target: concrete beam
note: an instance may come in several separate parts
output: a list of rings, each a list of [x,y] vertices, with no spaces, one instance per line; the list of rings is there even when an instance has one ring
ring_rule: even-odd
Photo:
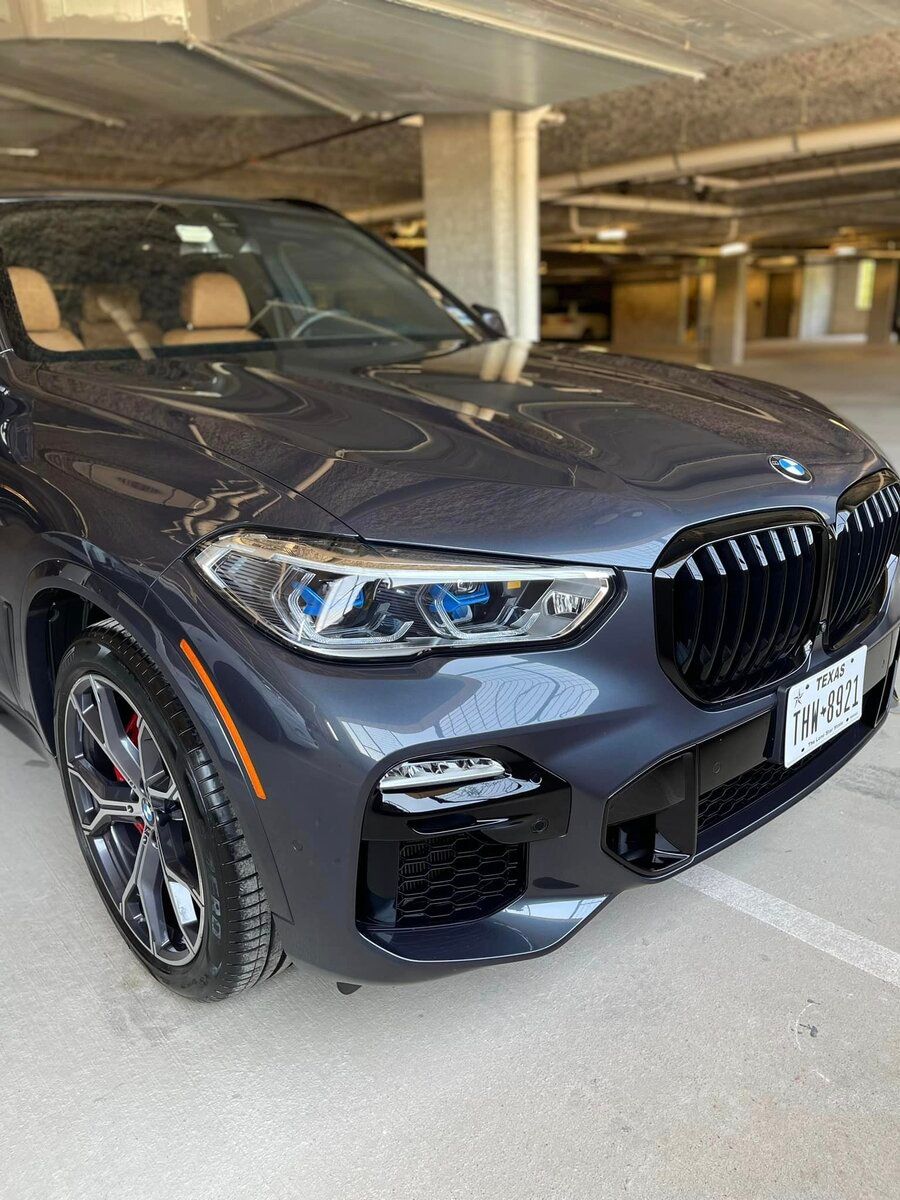
[[[553,29],[548,23],[529,22],[515,19],[512,15],[488,11],[476,4],[459,3],[454,0],[388,0],[388,2],[432,15],[477,26],[560,48],[638,66],[667,75],[680,76],[699,81],[705,77],[705,71],[689,60],[689,55],[680,49],[671,50],[666,54],[641,52],[616,45],[607,38],[600,40]]]

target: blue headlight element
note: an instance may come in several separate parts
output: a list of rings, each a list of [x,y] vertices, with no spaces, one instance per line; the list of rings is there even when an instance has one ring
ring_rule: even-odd
[[[435,585],[429,590],[433,600],[433,609],[442,608],[449,618],[454,621],[464,620],[471,615],[471,607],[487,603],[490,599],[490,589],[486,583],[481,583],[478,587],[469,592],[461,594],[455,593],[443,585]]]
[[[323,604],[323,600],[313,589],[308,586],[300,585],[296,590],[303,599],[304,603],[300,606],[300,610],[305,615],[314,618],[320,614]]]
[[[319,616],[324,604],[324,599],[308,585],[299,585],[296,590],[302,598],[304,602],[302,606],[298,606],[299,610],[303,615],[313,619]],[[357,609],[362,608],[365,602],[364,595],[362,589],[353,601],[352,608]]]

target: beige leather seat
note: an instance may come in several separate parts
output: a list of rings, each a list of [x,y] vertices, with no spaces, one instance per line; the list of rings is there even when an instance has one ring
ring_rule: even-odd
[[[58,305],[52,289],[43,274],[33,269],[13,266],[9,268],[9,275],[24,327],[32,341],[43,348],[59,352],[84,350],[83,343],[70,330],[63,328]]]
[[[181,315],[188,328],[168,331],[163,338],[163,344],[171,346],[218,342],[259,341],[257,334],[246,328],[251,318],[248,301],[241,285],[233,276],[223,272],[204,272],[193,277],[184,284],[181,301]]]
[[[136,334],[148,345],[159,345],[162,340],[162,330],[156,323],[142,320],[142,310],[139,292],[135,286],[115,284],[89,284],[82,291],[82,315],[79,324],[80,335],[87,349],[109,349],[128,348],[134,344],[133,339]]]

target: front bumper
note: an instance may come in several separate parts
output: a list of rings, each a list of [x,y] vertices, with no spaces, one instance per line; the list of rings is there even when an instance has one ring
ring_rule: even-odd
[[[707,827],[692,854],[658,872],[617,851],[617,802],[652,770],[683,756],[691,764],[699,800],[755,765],[778,756],[779,691],[775,689],[748,702],[701,707],[680,692],[661,669],[654,641],[652,575],[626,571],[627,598],[587,640],[567,648],[362,666],[312,661],[257,633],[207,591],[184,563],[176,563],[155,585],[146,601],[147,615],[160,634],[155,650],[208,741],[239,812],[289,954],[352,982],[398,982],[425,979],[487,963],[533,956],[556,947],[623,890],[690,865],[770,818],[817,786],[862,746],[886,715],[897,654],[900,599],[892,585],[881,613],[857,641],[870,647],[865,718],[754,800]],[[566,788],[568,805],[564,830],[529,840],[523,889],[492,915],[432,928],[390,928],[368,919],[360,871],[361,851],[377,782],[386,769],[403,759],[495,747],[529,762]],[[224,734],[177,650],[185,636],[209,669],[240,729],[268,795],[256,801]],[[791,681],[852,650],[828,655],[819,641]]]

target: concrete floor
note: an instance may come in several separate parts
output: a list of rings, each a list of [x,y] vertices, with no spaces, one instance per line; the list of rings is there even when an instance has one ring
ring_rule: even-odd
[[[775,822],[680,879],[623,896],[563,950],[542,960],[398,990],[364,989],[348,999],[302,966],[238,1001],[203,1007],[172,998],[137,965],[110,924],[80,862],[54,768],[7,722],[0,729],[0,828],[0,1199],[5,1200],[335,1200],[492,1198],[587,1200],[628,1195],[650,1200],[882,1200],[900,1194],[900,1015],[899,775],[900,719],[892,718],[879,738],[831,782]],[[900,462],[900,352],[795,350],[751,359],[746,371],[808,388],[873,432]]]

